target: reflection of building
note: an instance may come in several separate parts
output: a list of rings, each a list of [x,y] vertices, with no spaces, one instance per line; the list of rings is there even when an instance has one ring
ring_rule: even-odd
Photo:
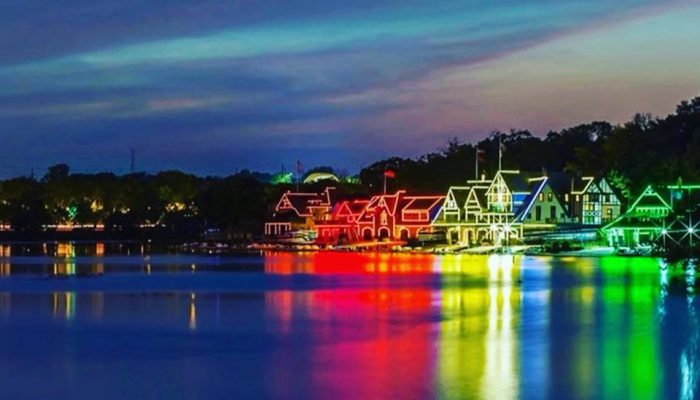
[[[517,397],[520,389],[520,363],[519,330],[521,307],[521,296],[519,286],[512,283],[519,279],[520,269],[513,256],[493,255],[488,258],[487,270],[482,270],[484,278],[488,277],[488,287],[481,286],[453,288],[448,287],[443,289],[440,296],[441,312],[438,364],[439,397],[500,399]],[[445,257],[439,269],[445,274],[460,272],[464,264],[462,259]],[[473,273],[475,264],[470,264]]]
[[[277,204],[271,219],[265,223],[264,232],[266,236],[277,237],[296,231],[313,230],[316,223],[328,218],[334,202],[332,196],[334,191],[334,187],[327,187],[322,193],[297,193],[289,191],[283,194]]]

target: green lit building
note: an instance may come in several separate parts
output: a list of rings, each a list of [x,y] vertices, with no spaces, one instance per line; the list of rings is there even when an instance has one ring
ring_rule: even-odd
[[[675,212],[681,220],[680,222],[686,222],[684,212],[697,206],[700,202],[700,184],[685,184],[679,179],[677,184],[664,186],[656,188],[648,186],[623,215],[617,218],[603,227],[602,232],[610,246],[616,246],[633,247],[652,243],[664,234],[671,233],[675,219],[670,222],[668,216]]]
[[[609,245],[616,247],[633,247],[639,245],[649,244],[653,242],[657,239],[664,229],[666,219],[673,210],[673,208],[669,202],[665,200],[659,192],[651,186],[648,186],[629,208],[626,212],[602,228],[602,231]],[[670,198],[675,198],[675,191],[671,191]]]

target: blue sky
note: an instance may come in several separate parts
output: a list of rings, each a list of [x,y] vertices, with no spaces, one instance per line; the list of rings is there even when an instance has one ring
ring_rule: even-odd
[[[77,171],[110,170],[123,173],[129,166],[129,147],[136,148],[139,168],[151,171],[176,168],[200,174],[228,174],[240,169],[276,170],[299,159],[306,165],[333,165],[353,172],[376,159],[392,155],[412,156],[436,149],[452,136],[475,142],[495,129],[526,128],[538,133],[596,119],[622,122],[638,111],[666,115],[680,101],[700,94],[700,57],[695,38],[700,37],[700,1],[606,1],[447,1],[399,0],[351,1],[329,0],[209,1],[48,1],[3,1],[0,21],[0,136],[0,177],[27,173],[32,167],[40,173],[54,162],[68,162]]]

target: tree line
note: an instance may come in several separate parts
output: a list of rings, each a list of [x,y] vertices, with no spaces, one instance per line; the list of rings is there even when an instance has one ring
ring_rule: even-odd
[[[665,117],[637,114],[627,123],[616,125],[601,120],[551,132],[539,137],[524,129],[492,133],[477,143],[465,143],[456,138],[437,151],[415,158],[394,157],[376,162],[360,171],[358,178],[334,182],[340,197],[365,196],[382,192],[385,171],[390,170],[396,174],[388,183],[389,190],[404,189],[417,193],[444,193],[450,185],[466,185],[466,180],[476,178],[476,158],[480,157],[479,170],[490,177],[498,170],[498,148],[502,148],[502,168],[529,171],[564,171],[589,175],[605,175],[628,199],[637,194],[647,185],[674,183],[680,178],[687,182],[700,182],[700,96],[677,105],[675,112]],[[225,177],[199,177],[179,171],[166,171],[155,174],[138,173],[119,176],[111,173],[71,174],[69,165],[59,164],[49,168],[42,178],[21,177],[0,181],[0,223],[12,226],[15,231],[30,232],[41,230],[48,225],[70,224],[87,226],[104,225],[105,231],[126,231],[146,226],[180,232],[201,232],[212,229],[242,234],[258,234],[282,192],[295,189],[295,183],[271,174],[244,171]],[[328,182],[300,185],[304,191],[320,191]],[[306,172],[333,171],[331,167],[323,166]]]
[[[649,184],[662,184],[675,183],[679,177],[686,181],[700,182],[700,96],[691,100],[681,102],[673,113],[665,117],[654,117],[648,114],[638,114],[624,124],[616,125],[603,121],[597,121],[547,133],[544,137],[539,137],[526,130],[512,130],[508,132],[492,132],[489,136],[475,144],[462,142],[456,137],[438,151],[424,155],[416,159],[394,157],[374,163],[360,172],[360,181],[369,187],[377,188],[382,186],[382,172],[389,169],[396,172],[396,178],[389,183],[394,188],[405,188],[420,192],[440,192],[453,185],[464,185],[466,180],[475,178],[477,150],[482,152],[479,170],[492,177],[498,169],[498,154],[499,142],[502,148],[502,168],[507,169],[517,169],[525,171],[565,171],[577,174],[606,176],[628,198],[639,193]]]

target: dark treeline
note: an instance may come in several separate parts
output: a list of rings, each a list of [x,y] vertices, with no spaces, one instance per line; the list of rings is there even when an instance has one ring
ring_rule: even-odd
[[[141,173],[118,176],[111,173],[71,174],[69,165],[59,164],[49,168],[42,178],[21,177],[0,181],[0,223],[11,226],[16,233],[35,233],[56,225],[66,224],[83,226],[87,231],[97,225],[104,225],[104,231],[128,237],[144,230],[193,237],[212,229],[226,232],[236,238],[261,232],[263,222],[282,193],[296,188],[291,184],[271,184],[272,175],[243,171],[227,177],[199,177],[178,171],[165,171],[154,175]],[[352,196],[360,189],[357,185],[337,183],[339,193]],[[323,190],[323,182],[305,186],[305,190]]]
[[[700,97],[678,104],[676,112],[662,119],[641,113],[625,124],[615,125],[605,122],[592,122],[537,137],[526,131],[495,132],[476,144],[463,143],[455,138],[437,152],[428,154],[417,159],[393,158],[376,162],[360,172],[358,180],[346,180],[353,183],[333,183],[342,198],[379,193],[382,189],[384,171],[393,170],[397,176],[388,182],[389,190],[404,189],[419,193],[444,193],[451,185],[463,185],[475,176],[476,149],[483,151],[480,169],[490,178],[498,168],[499,140],[503,149],[502,166],[509,169],[563,171],[585,174],[605,174],[626,197],[639,193],[646,184],[674,183],[680,177],[687,182],[700,182]],[[16,232],[35,232],[47,225],[70,223],[76,225],[104,224],[105,231],[128,232],[144,225],[181,233],[200,233],[207,229],[217,229],[236,235],[260,233],[264,221],[282,192],[294,189],[294,185],[270,175],[245,171],[226,177],[198,177],[177,171],[166,171],[154,175],[142,173],[119,176],[110,173],[72,174],[67,164],[52,166],[41,179],[22,177],[0,181],[0,224],[11,225]],[[302,191],[320,191],[325,185],[324,181],[311,185],[302,185]],[[306,173],[333,170],[328,167],[320,167]]]
[[[498,168],[498,145],[500,139],[503,151],[502,167],[506,169],[564,171],[589,175],[604,174],[627,196],[638,193],[648,184],[675,183],[680,176],[686,181],[700,182],[700,96],[690,101],[684,101],[677,106],[675,113],[663,118],[656,118],[646,114],[637,114],[627,123],[619,125],[598,121],[573,127],[557,132],[550,132],[542,138],[533,135],[527,130],[513,130],[509,132],[495,132],[475,145],[461,142],[456,137],[438,152],[427,154],[417,159],[392,158],[374,163],[360,172],[360,180],[370,187],[379,188],[382,184],[382,171],[389,169],[396,171],[396,179],[390,182],[392,188],[402,188],[422,192],[442,192],[451,185],[465,185],[465,179],[475,179],[475,158],[477,149],[484,150],[479,168],[491,177]]]

